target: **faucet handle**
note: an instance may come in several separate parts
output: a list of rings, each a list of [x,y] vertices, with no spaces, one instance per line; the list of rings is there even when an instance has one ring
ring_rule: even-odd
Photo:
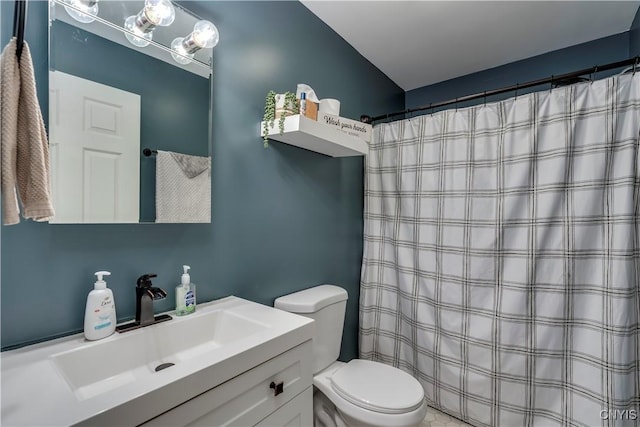
[[[151,277],[152,278],[158,277],[157,276],[157,275],[153,273],[148,273],[150,274],[145,274],[141,276],[137,279],[137,287],[141,287],[145,288],[152,287]]]

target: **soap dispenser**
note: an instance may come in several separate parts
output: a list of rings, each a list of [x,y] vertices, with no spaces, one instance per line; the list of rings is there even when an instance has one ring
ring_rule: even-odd
[[[181,277],[181,283],[176,288],[176,315],[180,316],[189,314],[195,312],[196,306],[196,285],[191,282],[188,271],[191,267],[187,265],[183,265],[183,273]]]
[[[97,280],[94,285],[94,289],[88,295],[86,304],[84,324],[84,334],[87,340],[98,340],[106,337],[110,335],[115,331],[116,323],[116,312],[114,299],[112,291],[106,287],[106,283],[102,278],[111,274],[109,271],[99,271],[95,273]]]

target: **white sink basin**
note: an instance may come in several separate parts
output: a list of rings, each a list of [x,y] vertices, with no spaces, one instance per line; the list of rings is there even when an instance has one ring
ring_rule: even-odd
[[[49,426],[90,425],[113,425],[113,419],[120,425],[138,425],[209,390],[262,363],[310,339],[313,333],[313,320],[236,297],[230,297],[199,305],[195,313],[153,325],[113,335],[98,341],[88,341],[80,334],[37,344],[1,353],[1,392],[0,425],[23,426],[45,425]]]
[[[247,338],[269,327],[234,314],[230,309],[223,309],[205,313],[196,313],[186,317],[175,317],[171,321],[116,335],[109,339],[95,342],[91,345],[53,355],[52,359],[79,400],[90,398],[133,381],[141,380],[158,372],[238,340]]]

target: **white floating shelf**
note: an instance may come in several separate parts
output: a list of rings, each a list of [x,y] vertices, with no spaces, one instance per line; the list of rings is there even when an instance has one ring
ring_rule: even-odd
[[[277,118],[270,129],[269,136],[270,139],[285,143],[312,151],[335,157],[362,156],[367,154],[369,148],[367,142],[363,139],[359,137],[350,135],[340,130],[339,128],[316,121],[300,115],[293,115],[285,118],[284,132],[280,135]],[[260,125],[260,135],[262,136],[264,121]]]

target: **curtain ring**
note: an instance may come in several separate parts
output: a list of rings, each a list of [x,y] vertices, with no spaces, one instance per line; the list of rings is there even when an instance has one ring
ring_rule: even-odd
[[[597,71],[598,71],[598,67],[596,64],[594,67],[594,70],[592,74],[591,84],[593,83],[596,77]]]
[[[555,75],[551,75],[550,84],[550,92],[551,92],[553,88],[554,76]]]
[[[640,60],[640,56],[636,56],[635,61],[633,67],[633,75],[635,75],[637,68],[638,65]]]
[[[455,109],[457,113],[458,110],[458,99],[456,96],[455,103]]]
[[[433,112],[434,112],[433,110],[432,103],[429,104],[430,115],[433,116]]]
[[[515,97],[513,98],[517,99],[518,95],[518,93],[519,83],[516,83],[515,93]]]
[[[483,96],[484,101],[484,105],[486,108],[487,98],[487,92],[485,89],[484,94],[484,98]]]

